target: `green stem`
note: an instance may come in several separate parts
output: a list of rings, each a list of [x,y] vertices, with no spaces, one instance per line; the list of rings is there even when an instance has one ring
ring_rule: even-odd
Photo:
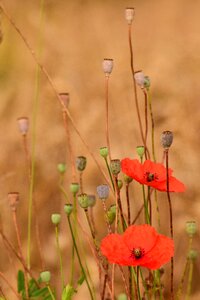
[[[91,288],[90,287],[87,277],[86,273],[82,264],[78,249],[74,235],[70,219],[69,215],[67,219],[68,219],[68,221],[70,230],[73,242],[75,249],[78,259],[82,272],[85,278],[85,280],[87,284],[89,292],[92,300],[93,299],[94,299]]]
[[[27,266],[30,270],[31,260],[31,233],[32,217],[33,195],[34,186],[35,172],[35,156],[36,134],[36,123],[38,108],[39,100],[40,78],[41,71],[39,66],[37,66],[36,71],[36,77],[35,88],[34,97],[32,121],[32,136],[31,167],[30,185],[29,189],[28,210],[28,227],[27,248]],[[38,45],[38,56],[42,55],[41,54],[41,30],[43,22],[44,4],[45,0],[41,0],[40,3],[40,23],[39,28],[40,26]]]
[[[73,214],[74,220],[73,218],[74,224],[74,235],[76,240],[77,236],[77,206],[76,195],[74,192],[73,197]],[[73,281],[75,265],[75,260],[74,249],[75,251],[74,247],[74,243],[72,246],[72,252],[71,267],[70,280],[70,284],[73,285]]]
[[[152,148],[152,152],[154,163],[156,160],[155,149],[155,145],[154,130],[155,125],[154,124],[154,120],[152,108],[152,101],[151,96],[149,90],[147,90],[147,96],[148,100],[149,108],[151,119],[151,132]]]
[[[141,268],[139,269],[140,273],[140,274],[142,281],[145,291],[145,293],[147,296],[148,300],[152,300],[150,298],[148,289],[144,278],[143,275]]]
[[[194,265],[193,260],[191,260],[189,266],[189,275],[187,289],[186,296],[185,300],[189,300],[190,298],[192,285],[193,273]]]
[[[145,191],[144,185],[142,185],[143,198],[144,204],[144,208],[145,218],[145,222],[148,224],[150,224],[150,219],[148,209],[148,204],[146,200]]]
[[[56,300],[51,289],[49,285],[47,285],[48,290],[50,295],[52,299],[52,300]]]
[[[62,288],[64,288],[64,282],[63,267],[62,258],[59,242],[59,234],[58,225],[56,225],[55,228],[56,241],[57,249],[58,254],[60,263],[60,272],[61,276]]]
[[[113,179],[110,169],[110,167],[109,167],[107,158],[104,158],[106,163],[106,165],[109,175],[112,185],[113,189],[114,192],[115,190],[115,188]]]
[[[138,266],[135,268],[137,269],[136,274],[137,272],[137,285],[138,299],[141,300],[142,300],[140,292],[139,279],[139,273],[140,267]]]

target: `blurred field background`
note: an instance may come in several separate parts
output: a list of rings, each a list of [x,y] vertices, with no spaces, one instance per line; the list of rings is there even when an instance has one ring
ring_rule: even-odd
[[[129,6],[135,7],[136,12],[133,30],[135,69],[142,69],[151,79],[151,88],[156,129],[155,133],[157,161],[162,161],[162,149],[160,145],[160,135],[163,130],[170,130],[174,132],[174,141],[170,154],[170,165],[174,170],[174,175],[186,184],[187,188],[186,194],[172,194],[174,212],[175,238],[176,242],[175,273],[176,285],[184,265],[187,242],[184,223],[188,220],[199,220],[200,214],[199,190],[200,174],[200,155],[199,148],[200,112],[199,108],[200,92],[199,82],[200,74],[200,1],[174,0],[137,0],[133,1],[117,0],[77,0],[65,1],[45,0],[43,24],[41,28],[41,54],[39,59],[47,69],[59,91],[70,93],[70,111],[82,135],[103,167],[103,162],[99,155],[99,148],[105,145],[105,122],[104,77],[102,70],[102,61],[105,57],[114,59],[114,67],[110,82],[110,130],[112,154],[113,158],[135,157],[135,147],[141,143],[133,95],[129,58],[127,26],[124,16],[124,9]],[[0,180],[1,216],[5,232],[17,246],[7,196],[9,192],[18,191],[20,195],[18,214],[25,253],[27,238],[28,183],[26,163],[21,138],[16,121],[18,117],[27,116],[30,120],[30,131],[28,139],[31,146],[31,127],[34,99],[36,66],[30,54],[22,41],[5,17],[1,13],[1,27],[3,38],[0,48],[0,163],[1,175]],[[42,244],[45,258],[46,268],[50,270],[57,285],[59,278],[54,232],[50,217],[53,212],[61,212],[65,201],[58,188],[59,177],[56,166],[60,162],[66,162],[68,167],[65,179],[66,190],[71,180],[66,134],[63,124],[61,107],[45,77],[41,75],[36,134],[36,177],[34,193],[39,209],[38,217],[41,227]],[[39,23],[40,1],[7,0],[2,1],[33,49],[37,52],[40,33]],[[85,192],[96,193],[96,186],[105,182],[90,156],[72,127],[71,128],[74,156],[83,155],[88,157],[88,163],[84,178]],[[64,216],[61,228],[61,240],[67,280],[71,250],[70,246],[71,240]],[[0,269],[13,283],[16,276],[17,262],[10,263],[5,249],[1,243]],[[168,214],[166,196],[159,193],[159,204],[162,211],[162,224],[163,232],[169,235],[168,224]],[[196,300],[200,298],[199,281],[200,272],[199,259],[195,264],[192,300]],[[106,234],[106,228],[103,224],[102,207],[98,203],[95,209],[100,238]],[[32,245],[33,260],[33,270],[41,271],[37,257],[37,249]],[[88,252],[89,265],[93,272],[94,282],[98,285],[97,273],[90,253]],[[75,299],[87,299],[88,292],[83,284]],[[1,285],[9,299],[14,299],[4,282],[0,281]],[[194,239],[194,247],[199,250],[199,234]],[[142,108],[143,94],[138,90]],[[140,205],[136,203],[134,215]],[[137,195],[133,188],[132,197]]]

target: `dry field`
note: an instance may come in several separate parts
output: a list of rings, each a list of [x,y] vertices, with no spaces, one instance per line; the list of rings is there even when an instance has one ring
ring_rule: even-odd
[[[199,80],[200,76],[200,1],[174,0],[70,0],[45,0],[44,16],[40,34],[39,17],[40,13],[39,9],[40,1],[7,0],[2,1],[33,49],[37,52],[40,38],[41,44],[40,61],[45,65],[59,92],[70,92],[70,111],[81,134],[100,163],[104,166],[99,154],[99,148],[105,145],[105,125],[104,76],[102,70],[103,57],[114,58],[114,67],[110,82],[110,129],[112,156],[116,158],[135,157],[135,147],[141,143],[132,89],[127,32],[127,25],[124,18],[124,9],[128,6],[134,6],[136,10],[133,32],[135,64],[135,69],[142,69],[151,79],[151,88],[156,128],[155,134],[157,160],[162,161],[162,149],[160,145],[160,133],[164,130],[174,131],[174,141],[170,154],[170,165],[174,170],[175,176],[184,182],[188,188],[185,194],[172,194],[173,202],[176,246],[175,267],[176,283],[184,264],[184,250],[186,246],[185,221],[194,219],[198,222],[200,215],[199,189],[200,175],[200,153],[199,148],[200,112],[199,108],[200,94]],[[26,163],[21,137],[18,131],[16,119],[26,115],[30,120],[30,133],[28,137],[30,145],[34,102],[36,65],[20,37],[1,13],[1,28],[3,37],[0,48],[0,171],[1,216],[5,232],[16,245],[16,241],[7,196],[9,192],[18,191],[20,195],[18,215],[25,252],[27,237],[28,182]],[[39,209],[38,217],[41,225],[41,233],[46,265],[52,271],[54,279],[58,275],[54,233],[50,218],[51,213],[61,211],[65,201],[58,188],[58,173],[56,167],[58,163],[67,161],[68,169],[65,180],[66,189],[71,179],[67,143],[60,105],[45,77],[41,74],[36,132],[36,178],[34,195]],[[97,168],[74,129],[70,126],[75,156],[84,155],[88,157],[88,164],[84,180],[87,193],[95,193],[97,184],[101,184],[103,180]],[[9,262],[7,253],[1,244],[0,270],[14,281],[16,262]],[[69,261],[68,257],[70,241],[68,230],[64,220],[62,227],[61,241],[67,271]],[[199,280],[200,272],[199,259],[196,261],[192,300],[200,300]],[[97,204],[96,213],[100,236],[104,236],[105,232],[102,228],[102,213],[97,213],[101,207]],[[159,204],[164,212],[168,212],[166,196],[159,194]],[[167,224],[168,214],[162,213],[163,231],[169,235]],[[36,248],[33,247],[33,268],[39,271]],[[75,299],[86,299],[84,285]],[[193,246],[199,250],[200,239],[198,233]],[[143,96],[139,90],[142,110],[143,106]],[[89,260],[90,267],[96,272],[94,264]],[[0,286],[6,289],[6,285],[0,281]]]

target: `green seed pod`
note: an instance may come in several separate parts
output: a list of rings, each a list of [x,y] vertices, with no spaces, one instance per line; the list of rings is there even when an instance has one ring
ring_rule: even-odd
[[[112,174],[116,176],[117,175],[120,173],[121,169],[121,163],[119,159],[113,159],[112,161],[111,159],[110,165],[110,169]]]
[[[126,294],[124,293],[122,293],[118,295],[117,300],[127,300],[128,299]]]
[[[64,174],[66,171],[66,164],[62,163],[60,163],[57,165],[57,169],[60,174]]]
[[[84,171],[86,167],[87,161],[86,157],[82,156],[78,156],[76,159],[76,166],[77,170],[81,172]]]
[[[187,222],[186,223],[186,231],[190,237],[192,237],[196,234],[197,230],[197,225],[195,221],[189,221]]]
[[[107,212],[106,215],[108,222],[110,225],[114,223],[116,216],[116,206],[114,211],[114,209],[110,207]]]
[[[61,219],[61,215],[57,213],[51,215],[51,220],[54,225],[58,225],[60,223]]]
[[[116,213],[116,204],[112,204],[109,208],[109,210],[114,211],[112,212]]]
[[[95,206],[96,202],[96,198],[95,195],[88,195],[88,206],[91,207]]]
[[[75,195],[78,193],[79,189],[79,184],[77,183],[71,183],[70,186],[70,190],[74,196]]]
[[[150,87],[150,80],[149,76],[145,76],[144,79],[144,88],[146,88],[148,90]]]
[[[173,141],[173,133],[170,131],[164,131],[163,133],[162,131],[161,138],[161,143],[164,149],[169,149]]]
[[[142,159],[144,154],[145,150],[144,146],[137,146],[136,149],[136,151],[139,157]]]
[[[124,182],[127,184],[131,183],[133,180],[134,179],[129,176],[125,174],[124,175]]]
[[[78,197],[78,201],[81,208],[86,209],[88,208],[89,204],[88,198],[87,194],[83,193],[84,194],[79,194]]]
[[[196,260],[196,259],[198,255],[198,251],[197,251],[193,249],[191,249],[188,254],[188,258],[191,260]]]
[[[101,147],[100,150],[100,154],[103,158],[107,158],[109,151],[108,153],[108,148],[106,147]]]
[[[68,217],[69,216],[70,216],[73,210],[73,205],[70,203],[68,203],[64,205],[64,210]]]
[[[117,184],[119,189],[121,189],[123,186],[123,181],[119,179],[118,181],[117,179]]]
[[[107,184],[103,184],[98,186],[97,187],[97,193],[99,198],[105,200],[108,198],[109,194],[109,186]]]
[[[45,283],[49,283],[51,278],[51,274],[50,271],[44,271],[40,273],[40,277],[41,281]]]

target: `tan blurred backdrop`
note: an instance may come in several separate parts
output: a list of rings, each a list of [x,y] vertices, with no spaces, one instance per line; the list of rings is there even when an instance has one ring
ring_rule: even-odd
[[[186,194],[172,194],[173,202],[176,245],[175,270],[176,283],[184,264],[185,257],[183,251],[187,244],[187,238],[184,230],[186,221],[192,219],[198,222],[200,214],[199,191],[200,172],[199,149],[200,112],[199,108],[200,94],[199,80],[200,76],[200,1],[174,0],[137,0],[133,1],[117,0],[98,1],[94,0],[77,0],[65,1],[45,0],[44,5],[44,15],[41,36],[41,52],[40,59],[47,69],[59,91],[70,93],[70,111],[82,135],[103,167],[103,162],[99,156],[99,147],[105,146],[104,76],[102,70],[103,57],[114,58],[114,67],[110,82],[110,129],[112,156],[116,158],[135,157],[135,147],[141,144],[132,90],[132,81],[130,71],[127,26],[124,16],[125,7],[134,5],[136,12],[133,27],[133,40],[135,63],[135,69],[142,69],[151,79],[151,88],[156,129],[155,133],[157,160],[162,161],[162,150],[160,144],[160,133],[164,130],[174,131],[174,142],[170,154],[170,163],[176,177],[183,181],[187,187]],[[1,24],[3,35],[3,40],[0,46],[0,163],[1,176],[0,178],[1,212],[4,230],[16,246],[16,241],[9,207],[7,203],[7,193],[15,191],[20,192],[20,200],[18,214],[25,252],[27,237],[28,182],[26,164],[21,137],[18,131],[16,119],[22,116],[28,116],[31,129],[35,88],[36,65],[19,36],[1,13]],[[70,181],[70,170],[66,136],[63,124],[61,108],[44,75],[41,76],[36,134],[36,169],[35,196],[38,204],[42,241],[47,269],[51,270],[55,280],[59,279],[54,233],[50,218],[51,213],[60,211],[65,201],[58,188],[59,177],[56,167],[58,163],[67,161],[68,170],[65,180],[66,190]],[[4,4],[33,49],[37,52],[40,33],[39,23],[40,15],[40,1],[6,0]],[[84,180],[87,193],[96,193],[96,186],[104,181],[90,156],[71,126],[72,139],[75,155],[84,155],[88,157],[88,164]],[[64,221],[62,226],[61,241],[67,278],[70,255],[70,238],[68,228]],[[0,270],[14,280],[16,274],[2,245],[0,261]],[[193,287],[193,299],[200,299],[198,280],[200,271],[198,261],[195,266],[195,281]],[[101,238],[107,231],[102,229],[102,209],[99,204],[95,210]],[[159,193],[159,207],[167,212],[166,196]],[[33,245],[32,250],[34,254],[33,265],[36,271],[40,271],[37,256],[37,251]],[[169,235],[167,224],[168,213],[162,213],[163,231]],[[84,285],[75,299],[87,299]],[[94,281],[98,284],[95,267],[89,258],[89,264],[94,271]],[[199,235],[195,238],[194,245],[199,251]],[[9,295],[6,285],[0,282],[5,291]],[[141,103],[143,103],[142,93],[138,91]],[[28,139],[31,146],[31,131]]]

